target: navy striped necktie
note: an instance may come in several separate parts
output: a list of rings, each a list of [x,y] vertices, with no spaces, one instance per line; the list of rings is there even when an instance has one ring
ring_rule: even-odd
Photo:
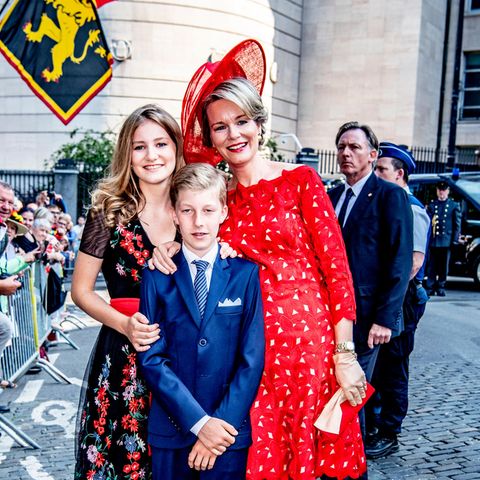
[[[194,289],[198,307],[199,308],[200,316],[203,319],[208,293],[208,290],[206,276],[206,270],[209,266],[209,262],[202,260],[196,260],[192,262],[195,264],[197,271],[194,281]]]

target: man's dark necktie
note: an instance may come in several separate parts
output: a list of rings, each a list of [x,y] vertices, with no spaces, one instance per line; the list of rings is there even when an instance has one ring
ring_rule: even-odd
[[[209,263],[206,261],[200,260],[196,260],[192,262],[195,264],[197,271],[194,281],[194,289],[198,307],[199,308],[200,316],[203,319],[208,293],[206,274],[205,272],[208,267]]]
[[[345,218],[349,202],[353,195],[353,191],[351,188],[347,188],[345,198],[339,213],[338,219],[339,225],[343,228],[345,222]]]

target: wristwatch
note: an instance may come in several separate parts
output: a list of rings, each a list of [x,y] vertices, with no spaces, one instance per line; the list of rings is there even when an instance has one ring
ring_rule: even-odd
[[[355,347],[354,342],[350,341],[344,341],[346,342],[341,342],[336,344],[335,353],[354,353],[355,351]]]

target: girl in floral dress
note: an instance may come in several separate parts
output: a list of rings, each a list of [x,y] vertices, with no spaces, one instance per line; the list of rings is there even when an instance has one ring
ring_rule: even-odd
[[[170,211],[169,188],[170,178],[179,167],[183,165],[181,131],[173,117],[156,105],[146,105],[133,112],[126,120],[120,132],[109,176],[100,183],[92,198],[92,205],[85,228],[74,272],[72,287],[72,298],[77,305],[103,325],[92,353],[86,376],[87,385],[82,394],[77,426],[75,479],[104,480],[117,479],[134,480],[152,478],[147,442],[147,418],[149,407],[149,394],[138,372],[135,349],[143,352],[158,338],[158,326],[150,326],[147,319],[138,312],[141,276],[155,244],[175,239],[176,232]],[[110,298],[109,304],[95,292],[95,281],[100,270],[104,276]]]

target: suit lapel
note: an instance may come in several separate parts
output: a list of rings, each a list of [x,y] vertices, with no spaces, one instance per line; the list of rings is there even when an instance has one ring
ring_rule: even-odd
[[[199,311],[195,295],[191,276],[189,266],[181,250],[173,259],[177,266],[177,271],[174,275],[175,282],[183,298],[185,304],[190,314],[196,325],[200,328],[201,320]]]
[[[217,258],[213,266],[211,281],[206,306],[202,323],[202,329],[212,316],[230,280],[230,267],[227,259],[223,260],[217,254]]]
[[[375,196],[378,186],[378,180],[374,172],[372,173],[362,189],[350,212],[343,228],[343,234],[344,238],[348,237],[351,231],[355,231],[355,226],[362,218]]]

